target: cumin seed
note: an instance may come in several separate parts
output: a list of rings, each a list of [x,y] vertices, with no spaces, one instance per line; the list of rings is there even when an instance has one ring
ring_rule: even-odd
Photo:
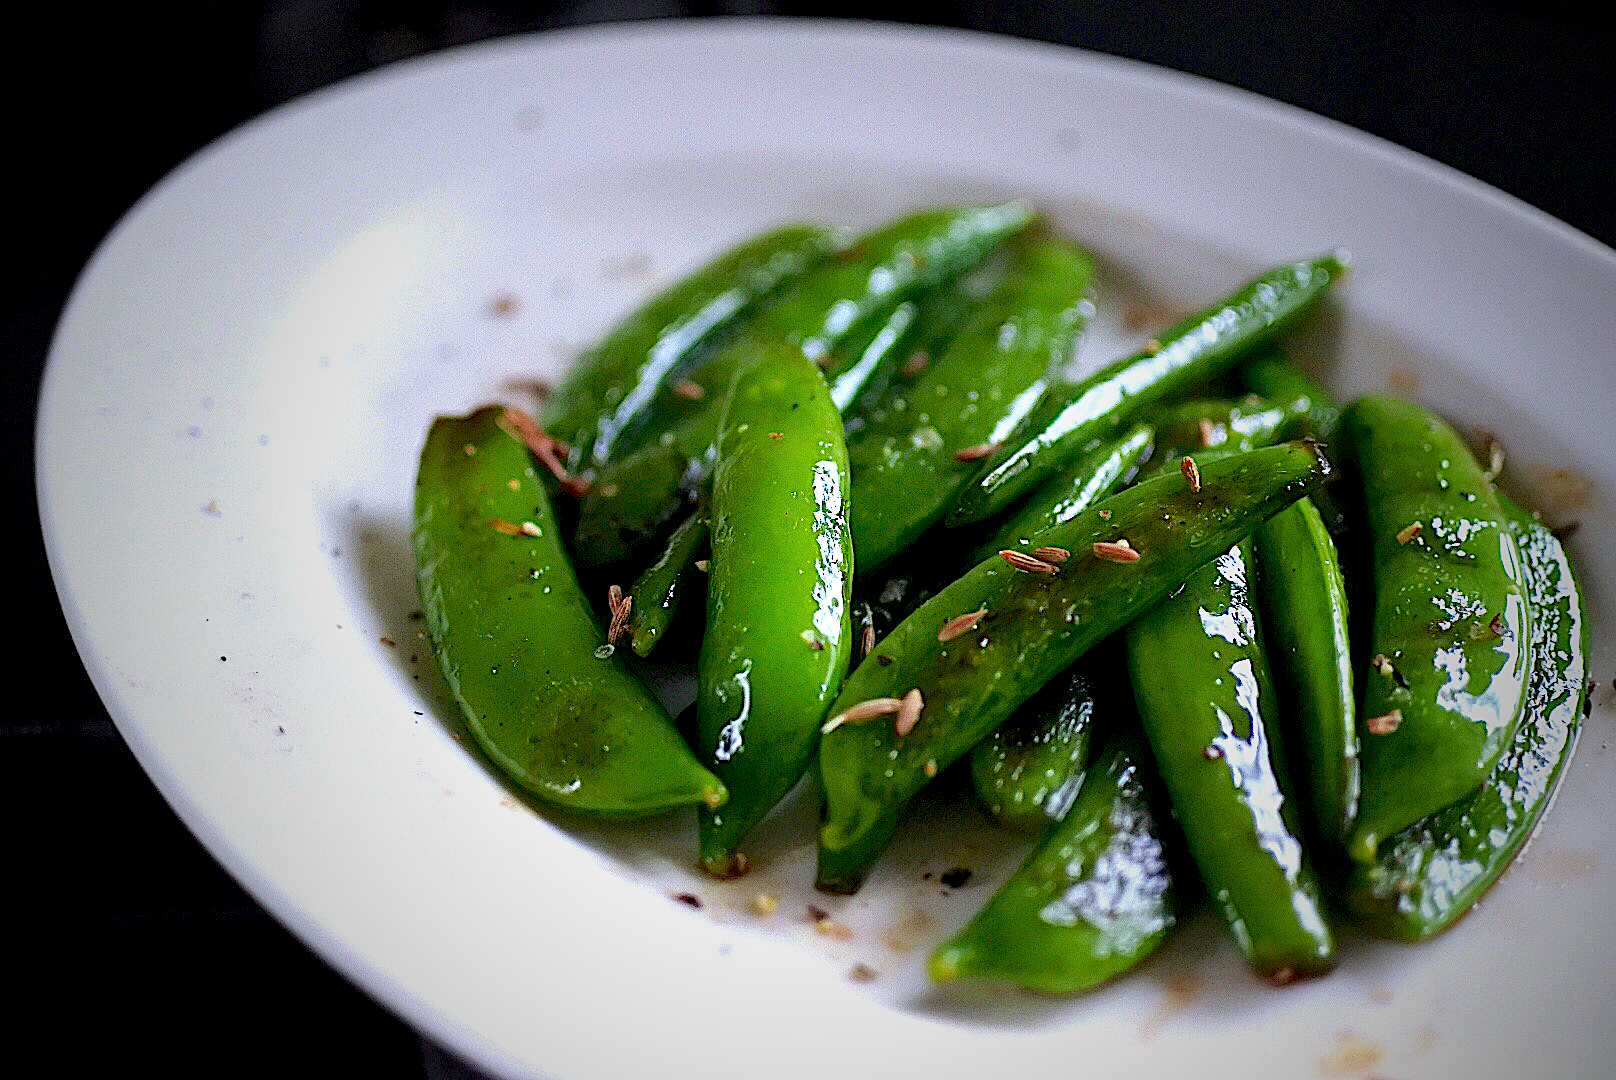
[[[939,642],[947,642],[972,630],[987,613],[988,609],[982,608],[975,611],[957,616],[945,623],[938,633],[937,637]]]
[[[1396,539],[1399,544],[1406,544],[1411,542],[1420,536],[1423,531],[1423,523],[1416,521],[1405,527],[1396,534]]]
[[[1092,551],[1095,557],[1107,561],[1119,563],[1135,563],[1141,560],[1141,554],[1124,539],[1120,539],[1115,542],[1095,542],[1092,546]]]
[[[1201,476],[1197,464],[1191,456],[1184,456],[1181,461],[1181,472],[1187,481],[1192,492],[1197,493],[1201,492],[1202,488]]]
[[[1386,735],[1395,732],[1402,722],[1401,709],[1394,709],[1388,713],[1367,720],[1365,725],[1368,732],[1373,735]]]
[[[822,734],[828,734],[844,724],[864,723],[883,716],[898,713],[904,704],[900,699],[891,697],[869,699],[858,703],[827,721],[821,728]]]
[[[917,725],[924,707],[924,700],[919,688],[912,688],[904,697],[896,717],[894,729],[897,736],[906,737]]]
[[[1036,549],[1033,553],[1034,557],[1050,563],[1059,564],[1063,563],[1069,559],[1071,554],[1068,549],[1056,546],[1046,546]]]
[[[1018,571],[1038,574],[1053,575],[1059,572],[1058,566],[1035,557],[1012,549],[1003,549],[997,553],[1005,562]]]

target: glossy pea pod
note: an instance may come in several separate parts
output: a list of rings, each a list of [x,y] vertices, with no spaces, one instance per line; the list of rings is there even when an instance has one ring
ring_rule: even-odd
[[[1280,266],[1251,281],[1229,297],[1180,322],[1145,349],[1113,363],[1062,393],[1051,392],[1000,452],[987,460],[948,515],[955,525],[986,519],[1002,512],[1077,455],[1092,439],[1125,421],[1142,408],[1184,392],[1224,371],[1245,353],[1289,328],[1315,305],[1346,268],[1340,257],[1334,255]]]
[[[1023,202],[922,212],[862,235],[851,247],[815,271],[803,275],[735,339],[680,385],[685,396],[657,403],[670,417],[640,451],[603,470],[581,503],[573,547],[582,566],[601,567],[620,563],[654,541],[685,503],[680,494],[690,478],[704,482],[718,432],[720,407],[737,371],[768,355],[778,356],[782,345],[823,366],[837,401],[846,406],[859,397],[860,384],[843,378],[865,354],[871,328],[886,322],[903,303],[928,295],[980,263],[995,247],[1033,223],[1035,211]]]
[[[581,356],[544,406],[541,418],[549,434],[572,445],[572,468],[597,468],[627,448],[644,425],[651,403],[669,381],[700,360],[703,349],[712,346],[786,283],[847,244],[851,236],[844,230],[804,224],[787,226],[758,236],[717,256],[695,272],[664,289],[620,321],[604,340]]]
[[[570,810],[613,817],[648,814],[690,804],[721,805],[724,787],[687,749],[659,702],[625,667],[605,641],[572,572],[534,464],[502,407],[488,407],[463,418],[439,418],[432,426],[422,453],[417,483],[413,537],[425,621],[441,670],[475,743],[506,778],[535,796]]]
[[[820,773],[826,796],[826,816],[820,832],[818,887],[829,892],[853,892],[892,836],[909,801],[925,784],[1004,721],[1020,704],[1105,637],[1156,603],[1204,562],[1242,538],[1268,517],[1325,480],[1332,468],[1311,444],[1289,444],[1209,463],[1201,491],[1191,491],[1182,476],[1163,476],[1117,494],[1038,538],[1040,546],[1063,549],[1070,556],[1030,573],[996,557],[978,565],[926,602],[888,635],[849,678],[834,706],[820,750]],[[889,714],[853,723],[854,714],[900,701],[909,702],[905,728]],[[957,617],[982,610],[974,632],[940,641],[940,631]]]
[[[1361,799],[1347,851],[1355,861],[1372,864],[1380,841],[1476,790],[1512,740],[1523,712],[1525,679],[1531,668],[1531,627],[1518,550],[1488,479],[1454,430],[1424,408],[1389,397],[1369,396],[1356,401],[1343,413],[1342,428],[1361,480],[1366,525],[1374,555],[1374,610],[1370,668],[1361,673]]]
[[[1550,803],[1572,753],[1587,705],[1589,624],[1573,565],[1559,541],[1549,529],[1500,494],[1499,500],[1523,561],[1528,599],[1532,609],[1532,668],[1527,687],[1526,714],[1512,741],[1479,790],[1384,840],[1372,864],[1355,867],[1345,890],[1345,904],[1357,920],[1379,935],[1416,942],[1439,933],[1465,914],[1500,876],[1528,840]]]
[[[848,473],[841,419],[818,368],[796,349],[781,344],[778,355],[765,354],[738,373],[722,418],[713,488],[707,628],[699,661],[694,745],[731,792],[727,805],[700,814],[699,855],[702,866],[717,876],[732,876],[746,867],[739,847],[750,829],[802,779],[817,749],[820,723],[845,674],[852,651],[850,620],[853,550],[846,514]]]
[[[1009,880],[967,926],[933,952],[927,970],[935,982],[964,978],[998,980],[1045,993],[1072,993],[1092,989],[1134,966],[1162,943],[1178,921],[1184,897],[1175,884],[1169,845],[1165,841],[1148,753],[1119,732],[1102,751],[1068,811]]]
[[[1087,295],[1094,274],[1091,258],[1072,244],[1050,236],[1018,246],[1007,278],[982,301],[979,308],[931,365],[884,414],[864,428],[849,446],[853,473],[852,526],[862,565],[876,567],[899,554],[945,513],[987,449],[1008,437],[1044,393],[1048,374],[1068,362],[1093,305]]]
[[[1293,416],[1282,430],[1281,438],[1311,437],[1327,443],[1333,438],[1340,419],[1340,408],[1322,388],[1304,373],[1277,348],[1261,349],[1240,363],[1237,374],[1241,385],[1251,393],[1275,402],[1284,402]]]
[[[696,563],[709,551],[710,517],[706,507],[698,507],[671,534],[659,558],[640,575],[629,592],[632,602],[629,618],[630,645],[637,656],[646,657],[656,648],[673,622],[690,590],[705,587],[704,575]]]
[[[1195,866],[1245,958],[1260,973],[1279,982],[1329,969],[1334,963],[1335,941],[1325,916],[1318,882],[1304,855],[1281,779],[1283,755],[1276,719],[1277,708],[1250,589],[1250,542],[1241,542],[1192,575],[1171,597],[1130,624],[1125,633],[1129,668],[1140,717]]]

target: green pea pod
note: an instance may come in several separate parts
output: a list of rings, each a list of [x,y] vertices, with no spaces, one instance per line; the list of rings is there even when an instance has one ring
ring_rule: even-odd
[[[1059,239],[1044,238],[1019,247],[1008,278],[990,294],[938,359],[881,418],[864,428],[849,449],[855,485],[851,506],[852,529],[863,566],[876,567],[902,551],[945,513],[972,473],[983,449],[1008,437],[1044,392],[1047,374],[1068,362],[1093,306],[1087,295],[1093,276],[1093,264],[1085,252]]]
[[[969,754],[969,772],[976,795],[992,818],[1005,827],[1036,833],[1063,819],[1084,783],[1090,759],[1090,746],[1097,718],[1118,707],[1105,688],[1118,659],[1102,644],[1030,697],[1013,715],[974,747]]]
[[[1373,864],[1355,867],[1345,893],[1346,905],[1357,919],[1379,935],[1416,942],[1435,935],[1460,918],[1500,876],[1528,840],[1549,805],[1575,745],[1587,703],[1588,620],[1572,563],[1554,534],[1500,494],[1499,501],[1523,559],[1528,600],[1532,608],[1533,661],[1527,692],[1526,715],[1509,747],[1478,791],[1384,840]]]
[[[908,801],[931,779],[1003,722],[1027,698],[1099,641],[1156,603],[1204,563],[1329,476],[1332,468],[1313,445],[1302,442],[1209,462],[1197,492],[1180,475],[1163,476],[1128,489],[1038,537],[1039,545],[1069,551],[1070,558],[1027,573],[998,558],[984,561],[925,603],[887,636],[849,678],[835,704],[819,751],[827,814],[820,833],[818,887],[829,892],[853,892],[890,838]],[[907,735],[894,720],[849,723],[850,716],[896,698],[911,702]],[[984,610],[975,632],[940,640],[940,631],[960,616]]]
[[[686,594],[704,581],[704,576],[694,564],[708,548],[709,520],[706,510],[698,507],[672,533],[660,557],[637,579],[630,592],[632,603],[629,626],[631,645],[637,656],[646,657],[652,652],[674,619]]]
[[[1327,442],[1333,437],[1340,420],[1340,409],[1323,389],[1293,364],[1277,348],[1261,349],[1240,364],[1238,374],[1240,382],[1247,391],[1272,401],[1285,404],[1293,418],[1282,431],[1282,438],[1312,437]]]
[[[730,343],[683,383],[684,396],[668,395],[656,407],[678,418],[650,431],[644,450],[606,467],[581,502],[573,546],[581,566],[600,567],[623,562],[656,538],[680,508],[680,480],[692,475],[705,476],[711,450],[717,438],[721,403],[737,372],[765,355],[779,355],[782,343],[825,367],[826,378],[838,385],[838,399],[848,404],[858,396],[858,386],[839,379],[865,354],[872,328],[887,321],[902,304],[929,294],[981,262],[994,248],[1032,223],[1035,211],[1023,202],[1000,205],[926,211],[867,233],[840,255],[801,277]],[[644,457],[673,462],[650,470]]]
[[[1355,861],[1373,863],[1379,841],[1475,791],[1510,743],[1523,713],[1525,676],[1531,669],[1531,628],[1518,551],[1491,486],[1460,437],[1442,419],[1415,405],[1381,395],[1355,401],[1343,414],[1342,429],[1361,477],[1366,522],[1375,562],[1371,669],[1364,672],[1360,723],[1363,729],[1360,810],[1347,847]]]
[[[1274,696],[1250,592],[1250,542],[1242,542],[1193,574],[1179,591],[1129,625],[1126,634],[1129,668],[1140,717],[1193,859],[1208,890],[1247,961],[1262,974],[1280,982],[1329,969],[1334,963],[1334,939],[1324,914],[1318,882],[1306,860],[1287,806]]]
[[[690,754],[662,707],[606,644],[566,558],[545,492],[523,442],[507,428],[506,409],[490,406],[463,418],[440,418],[433,424],[422,453],[418,476],[413,537],[425,621],[443,674],[474,741],[496,768],[517,786],[549,802],[584,813],[608,816],[649,814],[688,804],[720,805],[726,796],[722,784]]]
[[[695,746],[731,792],[726,806],[700,814],[700,861],[711,873],[729,877],[745,867],[738,848],[747,833],[803,777],[818,745],[818,726],[848,667],[853,645],[850,622],[853,551],[844,505],[848,473],[841,421],[819,369],[798,350],[782,344],[739,372],[722,419],[713,489],[707,629],[699,662]]]
[[[1124,485],[1150,455],[1155,444],[1155,428],[1149,424],[1135,424],[1118,437],[1101,441],[1073,465],[1068,474],[1040,487],[995,529],[992,536],[977,548],[971,561],[978,562],[1007,547],[1027,549],[1031,537],[1047,529],[1072,519],[1098,499]]]
[[[1344,843],[1356,815],[1359,791],[1359,743],[1350,645],[1346,588],[1333,540],[1316,505],[1304,499],[1266,522],[1254,535],[1259,607],[1269,642],[1268,657],[1276,678],[1287,732],[1293,736],[1297,748],[1289,760],[1298,767],[1298,789],[1315,836],[1331,845]]]
[[[1224,300],[1180,322],[1146,349],[1116,362],[1076,384],[1066,393],[1051,392],[1000,452],[986,462],[950,512],[949,522],[958,525],[998,515],[1068,462],[1095,438],[1130,418],[1139,409],[1181,393],[1219,374],[1251,349],[1289,328],[1300,316],[1309,311],[1346,268],[1335,255],[1281,266],[1255,279]]]
[[[602,342],[582,355],[547,403],[541,416],[547,432],[573,446],[573,467],[600,467],[632,442],[654,398],[668,381],[699,360],[702,350],[731,330],[772,293],[822,259],[845,246],[850,238],[846,231],[814,225],[791,225],[763,234],[719,255],[690,275],[663,290],[623,319]]]
[[[1123,737],[1114,737],[1089,774],[1068,813],[973,920],[932,954],[927,968],[933,980],[945,983],[961,977],[999,980],[1041,992],[1070,993],[1091,989],[1131,968],[1161,944],[1178,921],[1181,904],[1155,809],[1148,758]]]

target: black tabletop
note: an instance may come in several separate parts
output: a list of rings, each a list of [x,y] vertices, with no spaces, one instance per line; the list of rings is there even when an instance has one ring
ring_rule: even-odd
[[[1573,5],[1473,0],[1235,0],[1095,2],[1091,0],[954,0],[916,9],[880,4],[816,5],[756,0],[583,0],[546,4],[412,0],[182,0],[99,12],[71,4],[36,7],[12,42],[10,170],[24,190],[8,234],[21,239],[4,292],[6,476],[23,524],[21,643],[10,708],[0,715],[0,799],[4,799],[13,984],[24,987],[27,1005],[8,1014],[6,1059],[43,1051],[56,1064],[42,1075],[83,1075],[92,1067],[155,1067],[163,1076],[276,1075],[441,1076],[456,1066],[314,957],[224,874],[165,805],[120,739],[80,665],[58,608],[32,513],[32,420],[39,379],[54,322],[74,279],[103,235],[148,186],[209,140],[281,101],[382,62],[492,36],[611,19],[738,14],[831,15],[933,22],[1074,44],[1199,74],[1290,102],[1395,141],[1499,187],[1616,246],[1616,44]]]

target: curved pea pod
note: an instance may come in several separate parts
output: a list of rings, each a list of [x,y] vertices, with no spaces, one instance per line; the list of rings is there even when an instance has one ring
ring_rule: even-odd
[[[686,595],[691,589],[705,586],[701,570],[694,565],[707,550],[709,537],[709,518],[706,509],[698,507],[674,530],[658,559],[637,579],[630,592],[632,603],[629,616],[630,644],[637,656],[646,657],[653,651],[673,621]]]
[[[851,237],[845,230],[804,224],[787,226],[756,237],[717,256],[695,272],[658,293],[616,325],[605,340],[582,355],[547,403],[541,415],[548,433],[572,445],[572,467],[598,467],[611,459],[642,428],[652,401],[669,380],[700,359],[701,351],[729,332],[771,294],[816,263],[847,245]]]
[[[1064,818],[1084,783],[1097,716],[1118,710],[1113,694],[1107,693],[1105,680],[1119,658],[1103,646],[1085,656],[1029,698],[1010,718],[973,747],[969,755],[969,773],[977,797],[994,821],[1006,827],[1038,833]]]
[[[782,345],[778,356],[765,355],[738,374],[723,417],[713,489],[707,628],[699,661],[695,746],[731,792],[727,805],[700,814],[700,862],[711,873],[728,877],[745,868],[739,847],[746,834],[804,775],[818,745],[818,726],[847,669],[853,646],[850,622],[853,552],[844,503],[848,480],[841,421],[818,368],[796,349]]]
[[[1361,479],[1366,523],[1374,556],[1374,603],[1371,668],[1362,675],[1361,807],[1347,847],[1353,860],[1372,863],[1380,840],[1475,791],[1512,740],[1523,713],[1525,678],[1531,667],[1531,628],[1517,545],[1504,520],[1491,485],[1459,436],[1442,420],[1417,405],[1375,395],[1351,404],[1341,422]]]
[[[977,548],[971,561],[977,562],[1006,547],[1030,550],[1031,537],[1074,518],[1094,502],[1122,486],[1137,472],[1151,453],[1155,444],[1155,428],[1149,424],[1135,424],[1116,438],[1100,441],[1074,464],[1066,475],[1055,479],[1037,490],[994,529],[994,535]]]
[[[1283,405],[1291,414],[1291,419],[1282,430],[1282,438],[1312,437],[1327,442],[1332,438],[1339,423],[1340,409],[1325,391],[1294,364],[1277,347],[1260,350],[1240,363],[1237,374],[1241,385],[1251,393]]]
[[[827,810],[820,834],[818,887],[829,892],[853,892],[890,839],[909,800],[931,779],[1008,718],[1028,697],[1100,641],[1161,600],[1198,567],[1251,532],[1262,521],[1324,481],[1332,468],[1311,443],[1269,448],[1208,463],[1198,492],[1181,475],[1162,476],[1119,493],[1036,538],[1053,563],[1037,555],[987,559],[931,598],[888,635],[848,679],[831,711],[819,754]],[[962,615],[980,611],[979,632],[940,641],[941,629]],[[883,714],[887,701],[909,704]]]
[[[1529,839],[1549,805],[1573,750],[1587,704],[1589,625],[1573,565],[1553,533],[1500,495],[1500,501],[1523,560],[1528,598],[1532,608],[1533,661],[1527,689],[1526,715],[1512,742],[1478,791],[1384,840],[1373,864],[1354,867],[1345,895],[1346,906],[1359,921],[1380,935],[1412,942],[1434,936],[1460,918],[1500,876]]]
[[[582,500],[573,544],[581,566],[598,567],[622,562],[656,539],[680,509],[680,479],[692,474],[705,477],[708,457],[717,439],[722,402],[737,372],[767,355],[780,356],[782,344],[822,367],[843,405],[856,399],[861,383],[842,380],[843,374],[858,367],[872,341],[881,340],[875,329],[892,318],[903,304],[933,292],[981,262],[996,247],[1031,224],[1036,214],[1027,203],[1013,202],[998,205],[925,211],[865,234],[836,257],[800,277],[733,340],[655,404],[665,418],[649,427],[643,449],[604,468]],[[645,459],[670,458],[674,465],[648,470]],[[886,356],[899,355],[896,340]]]
[[[1334,962],[1335,942],[1324,913],[1318,882],[1305,858],[1282,782],[1282,750],[1275,720],[1276,705],[1250,592],[1250,543],[1240,543],[1194,573],[1179,591],[1129,625],[1125,634],[1136,705],[1191,856],[1204,883],[1249,964],[1277,982],[1330,969]]]
[[[422,453],[417,485],[413,539],[425,621],[444,677],[475,743],[502,774],[527,792],[568,809],[604,816],[633,816],[693,804],[717,806],[726,798],[723,786],[687,749],[662,707],[606,644],[564,553],[548,501],[524,444],[509,428],[506,409],[490,406],[463,418],[440,418],[433,424]]]
[[[853,533],[863,566],[876,567],[904,550],[945,512],[977,467],[974,463],[1012,432],[1044,392],[1046,375],[1068,362],[1093,306],[1087,295],[1093,276],[1092,260],[1083,251],[1061,240],[1046,237],[1018,247],[1008,278],[991,293],[936,360],[881,417],[864,428],[849,449],[855,484],[851,507]]]
[[[927,969],[933,980],[944,983],[960,978],[993,979],[1044,992],[1071,993],[1092,989],[1131,968],[1156,949],[1176,925],[1183,900],[1174,884],[1168,846],[1164,843],[1148,759],[1129,739],[1115,736],[1100,756],[1066,815],[972,921],[931,955]]]
[[[1254,537],[1259,607],[1269,643],[1268,656],[1281,697],[1285,729],[1295,744],[1290,760],[1314,835],[1331,845],[1343,844],[1356,815],[1359,791],[1359,746],[1345,584],[1334,544],[1320,512],[1312,502],[1303,499],[1263,524]]]
[[[1182,393],[1224,371],[1249,350],[1283,332],[1316,304],[1331,284],[1342,276],[1346,267],[1337,255],[1279,266],[1248,283],[1227,298],[1182,321],[1142,351],[1115,362],[1060,394],[1053,390],[1006,444],[1003,451],[990,458],[963,492],[948,517],[954,525],[980,520],[999,514],[1082,451],[1091,440],[1130,418],[1139,409]]]

